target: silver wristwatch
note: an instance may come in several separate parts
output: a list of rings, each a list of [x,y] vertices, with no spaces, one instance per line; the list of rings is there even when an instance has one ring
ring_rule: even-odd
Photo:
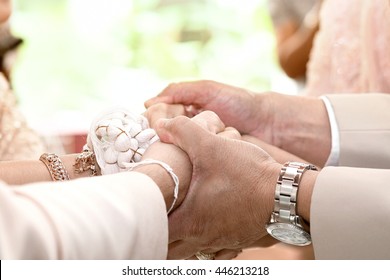
[[[301,218],[297,215],[296,211],[297,195],[301,177],[306,170],[317,170],[317,168],[313,165],[295,162],[286,162],[282,168],[276,185],[275,196],[274,210],[271,216],[270,222],[266,226],[266,230],[271,236],[280,241],[291,245],[304,246],[311,244],[311,235],[304,230],[301,222]]]

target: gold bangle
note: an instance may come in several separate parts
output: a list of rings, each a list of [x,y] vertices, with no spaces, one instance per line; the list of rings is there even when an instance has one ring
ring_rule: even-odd
[[[49,171],[51,177],[53,181],[61,181],[70,180],[68,173],[65,168],[61,160],[56,154],[50,153],[45,153],[40,156],[39,160],[43,162]]]
[[[79,154],[76,158],[75,164],[73,165],[74,167],[74,171],[77,175],[85,171],[91,170],[91,176],[97,176],[98,174],[98,166],[96,163],[95,154],[91,151],[88,149],[84,149],[82,153]]]

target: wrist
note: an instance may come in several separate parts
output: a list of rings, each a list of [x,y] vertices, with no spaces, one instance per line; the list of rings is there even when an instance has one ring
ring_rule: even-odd
[[[184,199],[189,187],[192,173],[192,166],[187,154],[180,149],[180,148],[173,145],[164,143],[157,141],[150,146],[144,153],[142,160],[157,160],[168,164],[178,178],[179,180],[179,195],[175,205],[176,209]],[[160,184],[166,182],[165,187],[161,188],[162,185],[158,184],[165,198],[165,191],[169,195],[166,200],[169,208],[173,199],[173,195],[174,183],[172,178],[166,170],[161,166],[153,164],[151,165],[145,165],[145,167],[149,166],[158,169],[164,177],[161,178],[151,171],[149,176],[156,182],[161,180]]]
[[[139,172],[144,174],[150,177],[156,184],[159,188],[163,196],[166,206],[167,212],[172,204],[174,200],[174,191],[175,183],[169,173],[162,166],[155,164],[151,164],[149,165],[142,165],[134,167],[133,171]],[[177,208],[179,204],[175,204],[173,210]]]
[[[93,171],[91,168],[91,163],[90,162],[87,169],[85,166],[81,166],[84,167],[82,169],[78,168],[76,168],[76,163],[81,154],[68,154],[70,155],[66,155],[60,156],[60,157],[63,163],[64,167],[67,171],[70,179],[74,179],[86,177],[96,176],[100,176],[101,174],[100,169],[98,165],[94,160],[93,165]]]
[[[261,163],[257,168],[259,175],[257,181],[257,191],[254,197],[257,211],[254,211],[258,214],[256,217],[256,222],[262,221],[263,224],[259,224],[259,228],[264,228],[265,223],[268,223],[274,209],[275,193],[275,189],[280,171],[282,167],[281,163],[273,162],[265,165]]]
[[[316,174],[309,171],[318,169],[314,166],[309,164],[296,162],[286,162],[281,169],[278,178],[275,191],[274,209],[269,222],[266,226],[267,232],[273,237],[285,243],[300,246],[305,246],[311,244],[311,238],[309,233],[310,229],[308,224],[310,221],[310,206],[312,191]]]
[[[311,200],[313,192],[314,185],[319,172],[314,170],[307,170],[302,176],[301,182],[300,183],[299,190],[297,198],[297,213],[304,221],[306,225],[310,225],[310,214]]]
[[[318,166],[323,166],[326,162],[331,150],[331,130],[326,108],[322,100],[318,98],[306,97],[300,97],[286,96],[278,108],[285,108],[285,112],[281,114],[276,114],[273,131],[276,144],[280,148],[298,156]]]
[[[275,128],[275,118],[277,115],[276,108],[277,110],[277,105],[276,105],[273,97],[278,94],[266,92],[264,93],[259,93],[254,95],[254,99],[252,105],[251,105],[253,109],[249,111],[254,112],[251,118],[253,120],[254,126],[252,130],[247,133],[266,142],[276,146],[279,141],[275,139],[274,126]]]

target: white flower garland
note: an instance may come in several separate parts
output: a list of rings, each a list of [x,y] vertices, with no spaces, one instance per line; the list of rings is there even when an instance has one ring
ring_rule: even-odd
[[[136,166],[150,164],[157,164],[163,167],[170,175],[175,185],[173,194],[174,199],[168,211],[168,215],[173,208],[177,200],[179,191],[179,179],[170,166],[163,162],[157,160],[149,159],[142,161],[141,160],[144,153],[150,145],[159,140],[155,131],[149,127],[148,121],[144,116],[134,114],[124,109],[121,108],[108,111],[98,116],[92,123],[87,139],[87,149],[93,151],[95,155],[97,164],[99,165],[102,175],[112,174],[120,172],[133,170]]]
[[[130,163],[139,162],[146,149],[153,143],[159,140],[158,136],[154,130],[150,128],[147,120],[144,116],[134,114],[124,109],[113,109],[98,116],[93,122],[87,140],[87,144],[89,148],[93,149],[98,164],[101,170],[102,175],[112,174],[129,170],[129,165],[123,163]]]

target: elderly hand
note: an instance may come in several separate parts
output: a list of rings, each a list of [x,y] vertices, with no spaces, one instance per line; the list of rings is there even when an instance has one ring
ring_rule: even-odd
[[[173,118],[177,116],[190,116],[187,111],[185,106],[181,104],[174,104],[158,103],[148,107],[148,108],[143,114],[148,120],[150,128],[154,128],[157,121],[162,118],[169,119]]]
[[[300,162],[304,162],[306,161],[297,156],[283,150],[277,147],[263,141],[255,137],[248,135],[242,135],[241,140],[251,143],[261,148],[265,151],[274,159],[278,162],[282,164],[288,161]]]
[[[211,81],[197,81],[172,84],[166,88],[157,96],[145,102],[145,106],[149,107],[157,103],[182,104],[188,107],[186,115],[195,114],[204,110],[213,110],[227,126],[234,127],[243,134],[248,134],[300,157],[319,166],[323,166],[328,158],[331,146],[330,127],[327,112],[322,100],[318,98],[285,95],[273,93],[256,94],[247,90]]]
[[[157,123],[156,129],[161,141],[177,145],[187,153],[193,166],[191,184],[186,197],[181,206],[174,211],[169,217],[169,223],[170,242],[168,258],[174,259],[189,258],[198,251],[211,252],[218,252],[224,249],[239,249],[247,247],[266,235],[265,225],[269,220],[273,209],[274,193],[276,182],[281,166],[262,150],[254,145],[239,140],[226,138],[226,134],[235,135],[233,130],[224,131],[222,135],[216,135],[210,132],[202,125],[186,117],[178,117],[172,120],[162,120]]]
[[[265,121],[258,116],[257,112],[262,110],[262,108],[256,108],[255,99],[255,94],[244,89],[234,87],[211,81],[200,81],[198,82],[187,82],[171,84],[166,88],[157,96],[145,102],[145,106],[148,108],[157,103],[180,104],[187,106],[187,116],[195,115],[200,112],[206,110],[214,111],[226,125],[236,128],[240,133],[258,136],[265,136],[263,131],[259,130],[260,121]]]
[[[189,188],[192,172],[192,165],[186,153],[177,146],[160,142],[154,142],[145,152],[142,158],[142,161],[148,159],[161,161],[169,165],[173,170],[179,179],[179,195],[177,200],[173,209],[177,208],[181,204],[185,197]],[[173,179],[169,178],[168,173],[162,168],[156,165],[142,165],[133,169],[145,173],[155,181],[162,191],[164,197],[167,204],[167,209],[169,209],[173,201]],[[198,124],[211,133],[223,133],[226,137],[230,130],[225,130],[225,126],[215,114],[211,112],[204,112],[192,118],[192,121]],[[155,117],[162,114],[158,114],[153,116]],[[162,111],[158,110],[160,112],[165,112],[165,110]],[[164,113],[163,116],[168,116]]]

